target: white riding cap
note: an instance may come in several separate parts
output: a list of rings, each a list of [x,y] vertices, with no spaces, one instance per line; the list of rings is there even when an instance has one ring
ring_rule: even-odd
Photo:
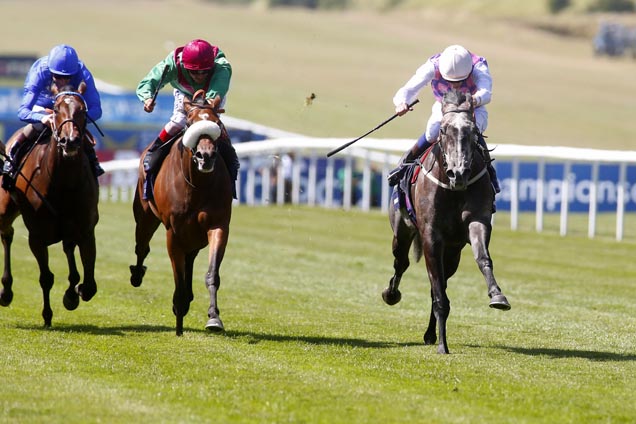
[[[218,124],[211,121],[203,120],[202,121],[198,121],[188,127],[182,139],[183,145],[193,150],[195,149],[201,135],[209,135],[215,141],[221,134],[221,129]]]
[[[459,45],[451,45],[442,52],[439,59],[439,70],[443,78],[448,81],[461,81],[467,78],[472,71],[473,66],[471,54],[463,47]]]

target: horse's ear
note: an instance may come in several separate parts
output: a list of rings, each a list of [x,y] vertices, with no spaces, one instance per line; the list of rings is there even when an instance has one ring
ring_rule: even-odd
[[[53,83],[51,86],[50,90],[52,95],[55,96],[59,93],[59,88],[58,90],[57,84]]]
[[[192,98],[192,101],[196,101],[200,96],[203,99],[205,99],[205,91],[202,89],[200,89],[195,92]]]
[[[219,113],[223,113],[218,111],[218,109],[221,103],[221,97],[217,95],[212,99],[209,100],[209,104],[213,107],[213,109]]]
[[[78,93],[83,94],[85,94],[84,93],[86,89],[86,83],[83,81],[82,81],[79,86],[78,89]]]
[[[472,96],[470,93],[466,93],[465,98],[464,96],[464,101],[460,106],[459,104],[459,109],[464,110],[473,110],[474,108],[474,101]]]

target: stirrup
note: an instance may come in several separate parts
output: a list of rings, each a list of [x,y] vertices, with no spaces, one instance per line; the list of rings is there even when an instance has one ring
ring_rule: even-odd
[[[390,172],[387,178],[389,185],[389,186],[393,186],[397,185],[403,176],[406,170],[406,168],[405,164],[402,164]]]
[[[146,173],[150,170],[151,165],[152,155],[153,152],[149,151],[147,151],[143,159],[143,168]]]

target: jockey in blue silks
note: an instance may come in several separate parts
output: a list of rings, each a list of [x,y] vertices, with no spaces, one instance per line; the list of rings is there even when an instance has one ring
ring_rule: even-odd
[[[89,120],[95,121],[102,117],[101,101],[92,74],[79,58],[75,49],[63,43],[52,48],[48,55],[40,58],[33,63],[25,80],[23,98],[17,114],[21,121],[28,123],[18,134],[6,158],[2,172],[3,178],[2,187],[9,191],[14,185],[19,162],[23,154],[31,143],[35,141],[46,128],[51,128],[53,121],[53,108],[55,97],[50,90],[55,85],[59,90],[68,85],[78,88],[82,81],[87,85],[83,96],[87,106],[87,111]],[[96,178],[105,172],[100,166],[92,143],[85,143],[87,155],[93,166]],[[28,141],[27,145],[23,144]]]
[[[412,162],[425,152],[438,139],[442,117],[442,111],[441,104],[444,93],[453,88],[472,95],[474,106],[475,123],[479,131],[478,141],[483,148],[485,158],[493,187],[496,193],[501,192],[498,181],[483,134],[487,127],[488,121],[488,113],[485,107],[491,101],[492,91],[492,79],[486,59],[470,52],[460,45],[451,45],[442,52],[432,56],[422,65],[417,69],[415,74],[397,91],[393,99],[396,112],[400,117],[410,110],[408,105],[415,100],[420,90],[429,84],[436,100],[432,107],[431,115],[427,123],[426,130],[412,147],[401,158],[397,168],[389,173],[389,185],[397,185],[405,170],[405,163]]]

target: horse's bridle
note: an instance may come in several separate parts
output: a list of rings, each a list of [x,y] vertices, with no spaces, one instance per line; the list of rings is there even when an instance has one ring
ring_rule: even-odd
[[[440,128],[440,133],[435,144],[438,144],[442,157],[441,166],[444,171],[447,171],[448,162],[447,162],[443,139],[444,137]],[[432,168],[425,171],[425,176],[438,185],[446,189],[453,190],[453,188],[448,184],[441,181],[431,174]],[[479,180],[487,170],[485,167],[467,182],[467,187]],[[471,113],[471,109],[464,109],[456,108],[450,110],[444,111],[443,115],[451,113]],[[474,157],[473,155],[468,165],[471,170]],[[478,142],[474,140],[471,142],[478,146]]]
[[[53,120],[52,132],[55,140],[60,146],[65,146],[67,142],[64,139],[61,134],[63,128],[66,124],[70,123],[79,130],[79,137],[80,141],[83,140],[85,134],[87,123],[85,118],[82,126],[76,122],[75,117],[71,117],[64,120],[57,126],[55,120]],[[71,91],[59,92],[55,97],[53,102],[57,103],[57,98],[64,96],[74,96],[80,99],[84,107],[82,111],[86,119],[87,113],[87,105],[83,96],[79,93]],[[58,112],[54,112],[54,114]]]

